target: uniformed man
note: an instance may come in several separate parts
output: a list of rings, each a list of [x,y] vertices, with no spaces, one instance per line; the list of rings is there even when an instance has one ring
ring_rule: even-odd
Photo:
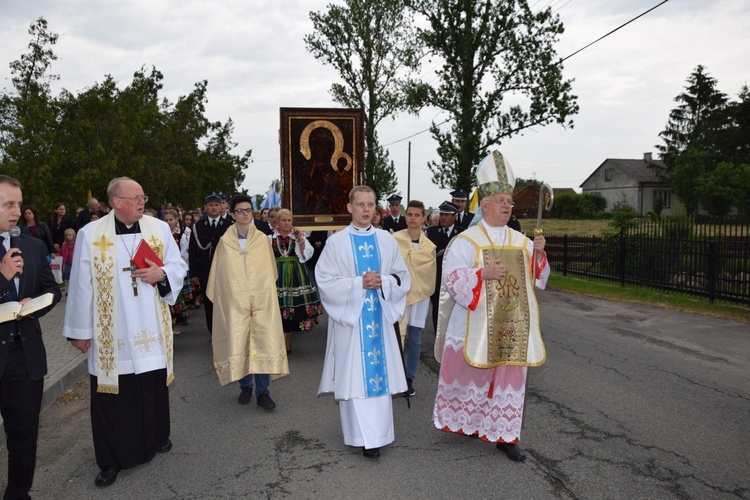
[[[438,226],[432,226],[427,228],[427,237],[435,244],[436,248],[437,267],[436,272],[436,285],[434,293],[431,297],[433,326],[437,329],[437,319],[439,296],[441,279],[443,256],[445,249],[452,238],[464,230],[457,225],[456,216],[458,212],[458,207],[454,204],[445,200],[439,207],[440,212]]]
[[[407,228],[406,218],[400,215],[401,211],[401,203],[402,197],[399,195],[395,194],[386,199],[389,203],[389,216],[384,218],[382,222],[382,228],[391,233]]]
[[[219,240],[232,223],[232,219],[221,219],[222,195],[217,192],[212,192],[204,198],[204,209],[207,216],[193,224],[189,245],[189,262],[191,281],[195,286],[199,284],[204,294],[205,313],[208,330],[212,332],[213,304],[205,295],[210,270],[214,252]]]
[[[458,212],[456,216],[456,224],[463,230],[467,229],[473,219],[475,214],[468,211],[467,207],[468,199],[468,192],[461,189],[451,191],[452,200],[451,202],[458,208]]]

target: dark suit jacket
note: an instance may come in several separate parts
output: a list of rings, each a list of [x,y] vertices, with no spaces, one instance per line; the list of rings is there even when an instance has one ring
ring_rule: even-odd
[[[49,228],[44,222],[38,221],[36,225],[36,238],[42,241],[47,249],[48,254],[54,253],[54,245],[51,232]],[[24,225],[20,226],[24,234],[32,236],[31,232],[28,226]]]
[[[189,265],[191,277],[199,277],[203,284],[208,278],[214,252],[219,240],[231,225],[231,223],[225,219],[218,218],[216,229],[212,229],[208,217],[193,223],[189,246]],[[201,249],[202,246],[205,250]]]
[[[458,218],[456,218],[455,224],[460,226],[462,230],[464,230],[468,228],[472,221],[475,215],[474,213],[466,211],[463,216],[463,219],[459,225]]]
[[[253,219],[252,225],[253,223],[257,229],[267,235],[271,235],[274,233],[271,229],[269,224],[265,221],[261,219]]]
[[[455,223],[454,224],[450,235],[445,235],[440,225],[427,227],[427,236],[436,246],[437,267],[436,276],[436,286],[435,293],[439,292],[441,280],[443,258],[445,250],[450,240],[464,230]]]
[[[405,216],[400,216],[397,224],[390,215],[383,219],[381,224],[383,229],[393,233],[403,229],[406,229],[407,227]]]
[[[47,250],[43,242],[29,235],[21,234],[18,247],[21,251],[24,262],[23,271],[19,278],[19,289],[17,294],[20,300],[27,297],[33,298],[49,292],[53,293],[53,304],[21,320],[18,324],[31,380],[41,380],[47,373],[46,353],[43,342],[41,327],[38,318],[45,314],[61,300],[61,294],[59,286],[56,282],[46,259]],[[11,332],[11,322],[0,323],[0,378],[4,371],[9,349],[8,339]],[[0,273],[0,296],[5,297],[13,282],[8,280]]]

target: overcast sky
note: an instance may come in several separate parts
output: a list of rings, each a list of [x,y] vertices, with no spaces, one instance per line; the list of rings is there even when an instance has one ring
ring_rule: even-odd
[[[0,0],[0,87],[10,87],[9,64],[27,50],[29,25],[42,15],[60,37],[54,49],[59,58],[51,69],[62,77],[55,87],[77,93],[110,74],[124,87],[138,68],[154,66],[164,74],[164,96],[173,101],[191,91],[196,81],[208,80],[207,116],[213,120],[234,119],[238,154],[252,148],[254,159],[243,186],[252,194],[264,192],[272,180],[279,178],[279,107],[335,107],[327,90],[338,77],[333,68],[320,64],[306,51],[302,37],[313,29],[308,12],[324,10],[331,1],[309,0],[202,0]],[[553,125],[533,129],[505,141],[500,148],[519,177],[540,179],[555,188],[578,187],[606,158],[640,158],[654,148],[688,76],[701,63],[718,82],[719,89],[734,99],[742,85],[750,81],[750,3],[746,0],[672,0],[565,62],[564,76],[575,79],[573,89],[581,108],[572,130]],[[407,195],[408,144],[411,140],[411,197],[434,207],[450,195],[432,184],[427,162],[437,158],[434,142],[426,130],[432,121],[442,122],[447,116],[430,108],[416,117],[406,115],[382,123],[378,133],[396,165],[401,195]],[[557,53],[563,58],[655,5],[662,0],[530,0],[534,10],[551,4],[566,26]],[[432,80],[430,63],[424,63],[423,79]]]

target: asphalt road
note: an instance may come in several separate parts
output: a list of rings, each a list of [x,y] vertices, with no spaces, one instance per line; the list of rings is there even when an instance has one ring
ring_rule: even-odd
[[[96,468],[90,434],[87,379],[43,413],[33,498],[156,498],[203,499],[222,498],[508,498],[677,499],[750,498],[750,325],[647,307],[583,297],[549,290],[539,293],[547,353],[547,364],[530,370],[526,417],[521,443],[529,458],[523,464],[510,461],[485,442],[435,430],[431,416],[438,367],[432,355],[433,332],[425,330],[422,359],[411,410],[400,396],[394,402],[396,441],[376,460],[365,459],[359,451],[343,445],[336,402],[330,397],[316,397],[325,344],[325,320],[311,333],[296,335],[290,361],[291,376],[272,382],[270,391],[278,406],[273,412],[237,404],[238,384],[221,387],[212,366],[210,338],[205,328],[202,309],[194,312],[189,324],[175,340],[176,380],[170,390],[174,449],[145,465],[121,472],[115,484],[103,490],[93,486]],[[8,467],[3,449],[0,470]]]

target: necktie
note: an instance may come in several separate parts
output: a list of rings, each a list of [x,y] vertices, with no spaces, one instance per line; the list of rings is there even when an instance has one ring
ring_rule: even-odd
[[[211,221],[211,225],[212,229],[215,229],[216,227],[216,221],[215,219]]]
[[[14,278],[10,283],[9,294],[8,292],[7,299],[9,301],[17,301],[18,299],[17,292]],[[0,261],[4,257],[7,252],[4,244],[5,238],[4,236],[0,236]]]
[[[462,220],[463,214],[461,213],[459,213],[458,218],[458,222],[460,226],[462,224]]]

